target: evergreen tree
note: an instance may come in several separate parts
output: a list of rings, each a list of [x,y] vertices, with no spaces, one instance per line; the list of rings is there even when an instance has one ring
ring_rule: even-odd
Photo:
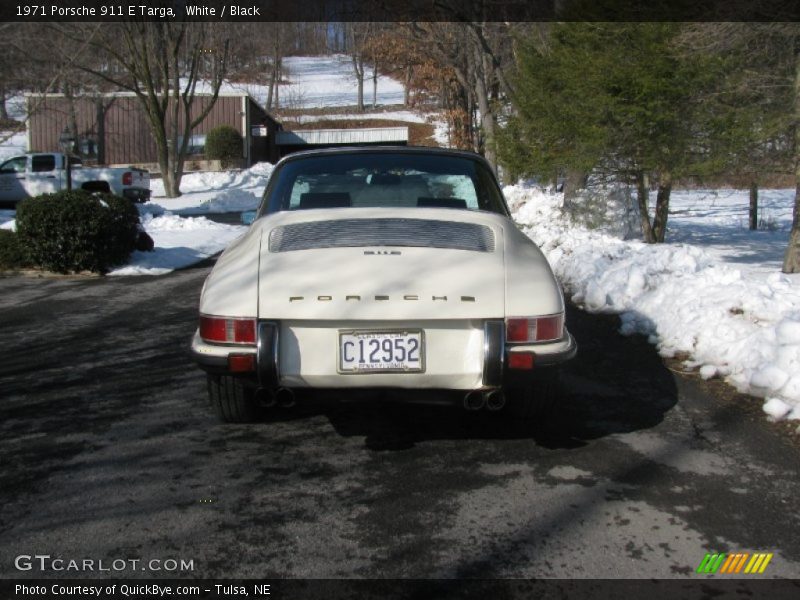
[[[675,41],[682,25],[674,23],[565,23],[553,26],[550,37],[544,42],[521,41],[516,86],[520,90],[517,114],[510,119],[501,141],[501,159],[514,175],[551,175],[557,171],[595,171],[637,185],[643,236],[646,242],[664,242],[670,195],[674,179],[697,170],[708,154],[700,144],[707,117],[702,105],[702,93],[714,79],[717,68],[714,61],[703,55],[679,54]],[[650,217],[648,204],[649,180],[657,181],[658,191],[654,219]]]

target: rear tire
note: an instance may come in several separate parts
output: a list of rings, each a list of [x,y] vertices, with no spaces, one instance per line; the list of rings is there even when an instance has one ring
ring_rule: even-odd
[[[229,376],[223,376],[207,375],[209,401],[219,418],[223,421],[229,423],[251,423],[256,421],[258,417],[258,407],[255,401],[255,389],[244,385],[242,380]]]
[[[542,425],[551,420],[554,414],[558,396],[559,382],[558,371],[532,380],[526,384],[511,387],[505,390],[508,403],[508,414],[514,417],[529,420],[536,421],[537,425]]]

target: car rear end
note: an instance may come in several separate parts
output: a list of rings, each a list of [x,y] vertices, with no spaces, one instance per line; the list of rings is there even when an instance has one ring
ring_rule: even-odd
[[[211,400],[225,420],[238,420],[240,399],[250,393],[263,404],[289,403],[296,389],[408,389],[407,399],[418,398],[420,390],[457,391],[458,403],[471,410],[500,410],[517,389],[547,388],[557,365],[573,356],[576,344],[564,327],[564,300],[544,256],[511,222],[495,180],[478,160],[433,153],[410,153],[413,157],[386,151],[389,168],[382,166],[383,155],[331,156],[331,160],[298,160],[293,177],[289,167],[275,169],[260,215],[245,237],[224,253],[206,282],[201,299],[200,326],[192,342],[195,359],[209,374]],[[515,399],[526,414],[543,399],[537,391],[537,399]],[[235,395],[226,391],[232,377]],[[219,407],[234,406],[233,413]]]

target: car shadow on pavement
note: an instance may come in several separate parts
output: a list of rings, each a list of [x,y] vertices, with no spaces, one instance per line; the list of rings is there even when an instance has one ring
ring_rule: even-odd
[[[625,337],[618,333],[619,320],[616,316],[588,314],[570,305],[567,318],[571,333],[577,338],[579,354],[562,370],[560,400],[554,416],[545,424],[515,419],[501,412],[468,412],[460,408],[461,396],[452,394],[425,397],[419,391],[382,391],[361,392],[354,400],[352,392],[334,391],[298,394],[298,406],[291,409],[268,409],[264,418],[269,421],[285,421],[325,415],[338,434],[346,437],[364,436],[366,448],[378,451],[407,450],[420,441],[449,439],[531,439],[539,446],[549,449],[582,447],[590,441],[613,434],[651,428],[661,422],[665,414],[677,403],[677,389],[673,375],[666,367],[654,347],[642,336]],[[408,403],[410,394],[421,403]],[[440,405],[424,403],[439,401]]]

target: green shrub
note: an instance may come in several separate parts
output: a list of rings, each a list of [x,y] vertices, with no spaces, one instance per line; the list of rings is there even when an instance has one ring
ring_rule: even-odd
[[[44,195],[20,202],[17,208],[17,234],[32,262],[45,269],[62,273],[88,271],[104,273],[111,267],[126,262],[133,250],[138,235],[139,219],[138,209],[129,200],[108,194],[94,194],[81,190],[73,190]]]
[[[223,167],[227,167],[231,161],[242,158],[243,146],[243,141],[241,136],[234,127],[223,125],[210,130],[206,137],[204,154],[207,159],[212,160],[221,160]]]
[[[0,270],[13,270],[26,267],[31,266],[31,262],[17,234],[11,231],[0,229]]]

